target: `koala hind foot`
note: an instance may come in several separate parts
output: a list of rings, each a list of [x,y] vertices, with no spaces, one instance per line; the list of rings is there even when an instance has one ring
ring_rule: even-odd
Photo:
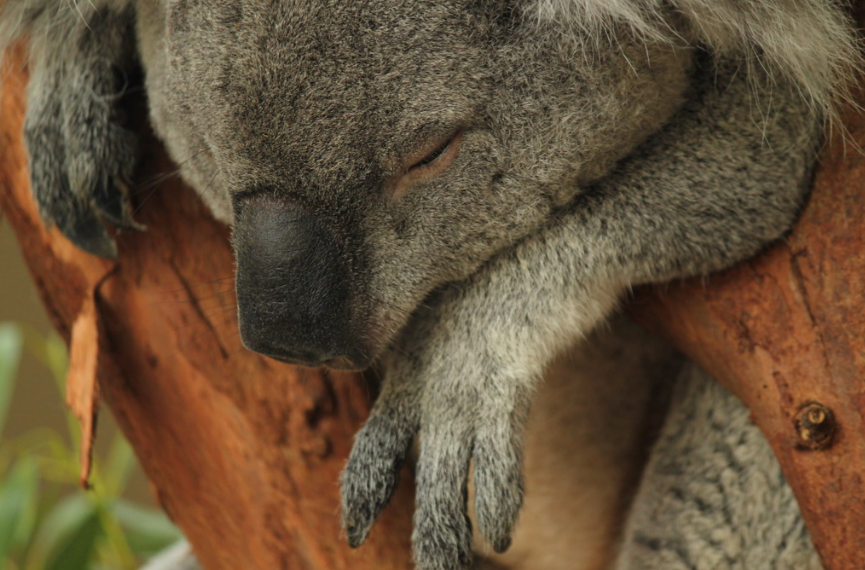
[[[132,13],[129,9],[118,12],[104,8],[77,18],[65,18],[63,26],[48,36],[31,40],[31,79],[28,88],[28,105],[24,133],[30,160],[31,187],[44,220],[57,226],[60,231],[81,249],[102,257],[112,258],[117,256],[116,244],[103,225],[106,221],[122,229],[145,229],[133,220],[129,197],[129,188],[137,153],[136,135],[124,127],[119,105],[128,83],[123,67],[131,57]]]

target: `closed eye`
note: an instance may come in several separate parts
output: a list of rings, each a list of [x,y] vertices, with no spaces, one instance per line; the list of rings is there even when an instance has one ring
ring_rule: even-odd
[[[459,131],[452,136],[422,154],[418,153],[420,157],[409,157],[401,173],[397,178],[391,192],[393,199],[399,199],[410,186],[422,180],[431,178],[443,172],[454,162],[458,155],[463,132]]]
[[[449,147],[452,143],[454,139],[452,138],[428,154],[422,159],[411,166],[408,170],[414,170],[430,164],[439,159]]]

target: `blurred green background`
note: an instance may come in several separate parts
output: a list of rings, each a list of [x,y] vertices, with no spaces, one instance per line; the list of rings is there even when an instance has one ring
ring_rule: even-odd
[[[66,347],[52,329],[22,259],[12,230],[0,220],[0,570],[131,570],[180,537],[179,532],[154,505],[147,481],[136,464],[133,452],[118,431],[108,410],[102,406],[98,429],[92,492],[79,488],[78,424],[65,410],[63,395],[66,360]]]

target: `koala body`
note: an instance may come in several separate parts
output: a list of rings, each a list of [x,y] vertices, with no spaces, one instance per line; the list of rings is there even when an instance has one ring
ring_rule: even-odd
[[[134,164],[134,137],[123,127],[120,98],[135,56],[143,68],[152,122],[185,177],[221,220],[233,225],[241,335],[248,347],[282,361],[355,370],[381,359],[387,371],[383,390],[342,474],[343,517],[350,545],[359,547],[391,495],[411,440],[420,433],[414,542],[417,565],[423,570],[456,569],[472,565],[472,529],[468,509],[469,465],[473,465],[474,526],[497,553],[508,549],[523,499],[523,442],[529,442],[528,486],[570,493],[574,505],[594,494],[594,506],[561,521],[558,528],[589,529],[582,569],[608,568],[618,539],[623,539],[618,570],[674,568],[752,568],[754,559],[783,568],[783,552],[800,547],[813,558],[798,512],[766,445],[744,420],[742,408],[694,372],[676,373],[668,350],[621,325],[617,359],[580,342],[611,314],[630,286],[713,272],[757,252],[788,229],[803,201],[823,127],[856,62],[853,29],[842,6],[828,0],[662,1],[648,0],[90,0],[86,1],[6,0],[0,12],[0,47],[23,30],[30,32],[33,67],[26,127],[33,189],[44,218],[91,253],[110,257],[116,251],[100,220],[134,228],[127,189]],[[557,356],[572,364],[565,383],[592,393],[585,367],[640,389],[604,392],[602,410],[627,400],[614,443],[591,447],[592,438],[568,437],[566,417],[587,417],[584,397],[538,399],[527,437],[524,431],[539,380],[558,371]],[[683,377],[633,505],[626,500],[641,472],[651,385],[675,376]],[[512,551],[496,562],[515,568],[576,567],[539,554],[556,540],[529,538],[541,525],[531,493]],[[765,486],[710,485],[708,499],[696,481],[711,481],[710,465],[748,475],[715,459],[737,457],[738,444],[769,460],[759,464]],[[790,523],[785,539],[750,549],[742,534],[779,515]],[[761,488],[787,498],[766,504],[765,515],[747,518],[749,495]],[[702,425],[704,408],[728,419],[707,425],[702,449],[684,436]],[[593,485],[574,485],[567,473],[588,473],[603,455],[626,458],[597,467]],[[565,466],[545,477],[532,445]],[[680,457],[685,452],[713,458],[699,464]]]

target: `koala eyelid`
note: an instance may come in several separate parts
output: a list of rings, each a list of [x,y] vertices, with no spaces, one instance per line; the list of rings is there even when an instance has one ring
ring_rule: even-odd
[[[417,169],[432,163],[439,159],[444,152],[450,145],[453,141],[453,138],[451,138],[413,165],[409,167],[409,171]]]
[[[409,162],[410,166],[405,166],[392,182],[388,193],[396,200],[400,199],[411,185],[420,180],[432,177],[447,169],[459,154],[459,150],[464,131],[460,130],[437,146],[430,152],[425,153],[420,160]]]

